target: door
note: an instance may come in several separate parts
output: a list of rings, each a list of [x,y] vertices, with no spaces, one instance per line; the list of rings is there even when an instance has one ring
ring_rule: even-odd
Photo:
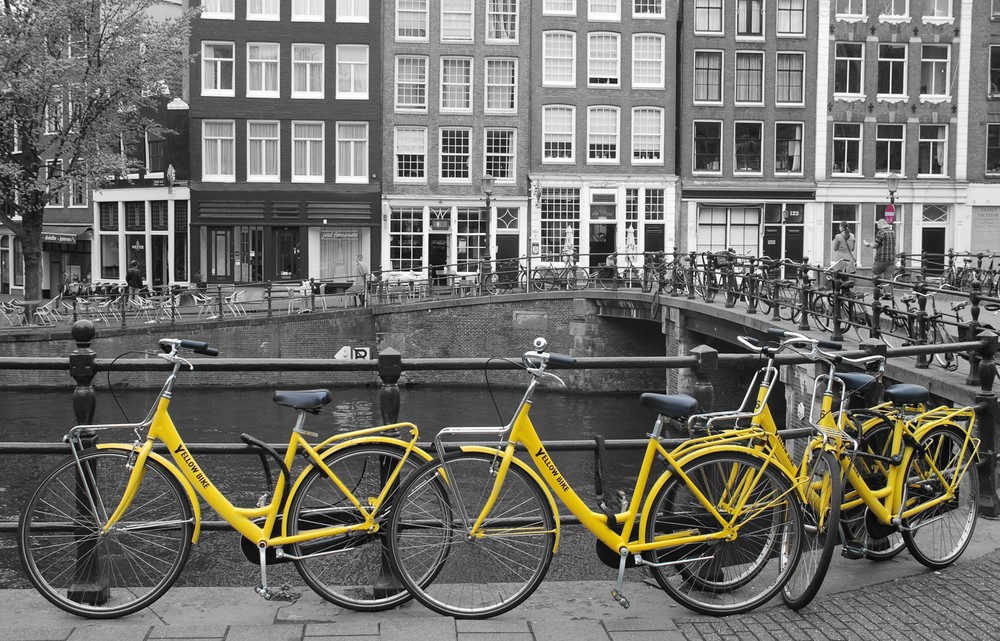
[[[300,272],[300,265],[299,228],[275,228],[275,271],[279,280],[299,280],[303,277]]]
[[[167,236],[161,235],[154,235],[151,239],[151,279],[150,284],[154,287],[161,287],[169,283],[169,270],[167,262],[168,244],[168,240]]]
[[[10,265],[9,258],[9,236],[0,237],[0,294],[10,294],[10,274],[9,269]]]
[[[614,252],[616,248],[615,244],[616,224],[597,223],[590,226],[590,245],[589,266],[594,267],[606,264],[606,260],[609,255]]]
[[[924,259],[923,263],[926,271],[925,276],[939,276],[942,274],[945,262],[946,246],[946,228],[936,227],[926,227],[921,230],[921,246]]]
[[[432,280],[432,284],[445,284],[446,280],[443,275],[448,263],[448,247],[450,238],[450,234],[431,233],[428,237],[429,246],[428,253],[429,276]]]
[[[233,259],[233,228],[209,228],[208,232],[209,238],[208,244],[210,253],[209,260],[210,269],[206,276],[208,282],[221,282],[232,281]]]
[[[496,260],[516,259],[519,258],[518,253],[518,236],[514,235],[498,235],[496,240],[497,246],[497,251]]]

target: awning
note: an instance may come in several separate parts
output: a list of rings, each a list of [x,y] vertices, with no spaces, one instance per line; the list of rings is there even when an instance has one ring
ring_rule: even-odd
[[[82,236],[88,231],[89,227],[79,226],[55,225],[43,225],[42,234],[42,241],[46,242],[68,244],[75,244],[80,236]]]

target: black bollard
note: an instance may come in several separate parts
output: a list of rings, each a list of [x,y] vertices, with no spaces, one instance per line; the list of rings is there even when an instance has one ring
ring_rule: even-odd
[[[917,345],[927,345],[928,314],[926,310],[927,299],[925,295],[927,292],[927,285],[923,282],[918,282],[913,288],[917,295],[916,297],[919,309],[916,321],[917,323]],[[928,369],[930,360],[926,354],[920,354],[917,356],[916,369]]]
[[[808,258],[804,257],[801,264],[798,269],[800,288],[799,296],[800,314],[800,319],[798,327],[798,331],[809,331],[810,329],[808,316],[809,312],[809,301],[811,290],[811,279],[809,273]]]
[[[831,322],[833,329],[831,336],[831,340],[835,342],[843,342],[842,307],[841,299],[842,295],[843,277],[843,272],[836,272],[832,280],[832,313]]]
[[[972,284],[972,291],[969,298],[970,302],[970,322],[964,327],[960,325],[958,329],[958,341],[974,340],[979,333],[980,329],[979,317],[981,312],[980,304],[982,296],[982,282],[977,278]],[[976,385],[979,381],[978,369],[981,361],[981,356],[978,350],[972,350],[969,354],[969,372],[965,384],[971,386]]]
[[[980,489],[980,512],[983,516],[995,518],[1000,514],[996,473],[997,461],[996,425],[1000,417],[997,395],[993,390],[993,383],[997,373],[997,368],[994,358],[1000,349],[997,335],[985,329],[975,337],[986,341],[985,345],[980,351],[979,381],[980,391],[975,395],[976,407],[976,421],[979,436],[981,440],[979,477]]]
[[[698,363],[692,369],[695,379],[692,395],[698,402],[698,412],[711,412],[714,404],[714,388],[712,380],[718,369],[718,350],[706,345],[698,345],[691,350],[691,354],[697,357]]]

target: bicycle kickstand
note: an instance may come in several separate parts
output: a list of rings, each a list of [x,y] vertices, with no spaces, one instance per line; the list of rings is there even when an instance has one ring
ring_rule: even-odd
[[[629,558],[629,553],[623,549],[620,552],[620,559],[617,577],[614,588],[611,593],[612,596],[621,607],[628,609],[631,605],[622,592],[625,571]]]

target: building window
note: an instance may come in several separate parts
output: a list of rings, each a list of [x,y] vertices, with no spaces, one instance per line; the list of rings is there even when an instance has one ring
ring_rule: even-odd
[[[512,129],[494,129],[486,128],[485,133],[485,154],[484,163],[485,173],[492,175],[499,182],[513,182],[516,175],[515,165],[516,161],[516,132]]]
[[[907,17],[907,4],[909,0],[884,0],[880,9],[880,15],[891,17]]]
[[[803,125],[799,123],[777,122],[775,126],[775,160],[774,169],[775,173],[790,174],[802,174]]]
[[[234,68],[234,45],[230,42],[204,42],[202,46],[202,95],[229,96],[234,96],[234,86],[233,82]]]
[[[150,230],[163,232],[168,231],[169,222],[168,209],[168,201],[150,201]]]
[[[542,188],[540,196],[541,255],[545,257],[555,257],[561,254],[567,233],[567,228],[573,228],[575,234],[579,232],[580,212],[580,190],[573,188]]]
[[[411,182],[426,182],[427,129],[420,127],[415,128],[399,127],[394,131],[395,175],[396,180]]]
[[[882,95],[895,96],[902,96],[906,94],[906,44],[878,44],[878,93]]]
[[[543,0],[543,15],[551,15],[576,16],[576,0]]]
[[[863,16],[865,13],[865,0],[835,0],[835,13],[839,16]]]
[[[593,86],[618,87],[620,74],[620,48],[619,35],[612,33],[594,33],[589,35],[588,42],[588,85]]]
[[[723,0],[695,0],[694,29],[696,33],[706,33],[719,34],[723,33]]]
[[[925,6],[923,14],[924,18],[932,17],[937,18],[951,18],[951,4],[953,0],[925,0]]]
[[[895,173],[902,176],[904,172],[903,159],[905,127],[901,124],[876,124],[875,170],[877,174],[884,174]]]
[[[427,59],[422,57],[399,56],[396,60],[396,109],[400,111],[427,111]]]
[[[761,104],[763,100],[763,53],[753,52],[736,52],[735,100],[737,104],[744,103]]]
[[[370,20],[370,15],[369,0],[337,0],[337,22],[349,22],[368,23]],[[320,13],[322,9],[323,0],[309,0],[312,4],[316,4],[320,5]]]
[[[694,121],[694,172],[721,172],[721,143],[722,123],[713,121]]]
[[[292,182],[324,182],[324,169],[325,126],[323,122],[292,122]]]
[[[292,90],[291,94],[293,98],[324,98],[324,78],[325,52],[324,45],[312,44],[292,45]]]
[[[68,185],[69,187],[70,207],[86,207],[88,204],[88,192],[87,183],[83,178],[70,178]]]
[[[992,0],[992,4],[991,15],[994,19],[1000,17],[1000,0]]]
[[[203,124],[203,180],[208,181],[235,182],[235,121],[214,121],[206,120]]]
[[[514,113],[517,108],[516,100],[517,88],[517,69],[516,60],[510,59],[486,59],[486,97],[485,110],[489,113]]]
[[[278,121],[247,121],[247,156],[248,170],[247,181],[275,182],[279,181],[280,138]]]
[[[518,41],[518,0],[487,0],[487,42],[498,42],[509,43]]]
[[[473,5],[472,0],[441,0],[441,41],[446,42],[469,42],[473,40]]]
[[[735,159],[734,172],[748,172],[757,173],[761,172],[762,162],[762,124],[758,122],[744,122],[736,121],[734,129],[734,155]]]
[[[574,148],[575,132],[575,108],[568,106],[544,106],[543,111],[543,162],[575,162]]]
[[[396,36],[398,40],[419,40],[426,41],[428,37],[428,0],[396,0]]]
[[[247,43],[247,97],[279,97],[279,45],[275,43]]]
[[[723,51],[695,51],[694,99],[695,103],[702,102],[718,103],[722,101],[722,79]]]
[[[57,85],[53,87],[51,96],[45,107],[44,114],[44,130],[45,134],[53,134],[59,132],[63,128],[64,105],[61,87]]]
[[[664,131],[664,116],[662,108],[642,107],[632,109],[632,164],[663,164]]]
[[[337,122],[336,127],[337,136],[336,157],[336,182],[341,183],[368,183],[368,160],[369,156],[368,143],[368,123],[362,122]]]
[[[452,111],[467,112],[471,111],[472,60],[464,58],[443,58],[441,62],[440,99],[440,110],[445,111]]]
[[[50,188],[51,182],[62,177],[62,170],[61,163],[56,160],[45,161],[45,170],[46,180],[50,183],[46,187],[47,197],[45,207],[63,207],[63,192],[61,188]]]
[[[280,4],[279,0],[247,0],[247,20],[263,20],[276,21],[280,19]]]
[[[987,124],[986,164],[985,172],[989,174],[1000,174],[1000,124]]]
[[[336,45],[337,64],[337,99],[367,99],[369,82],[369,45]]]
[[[950,47],[946,45],[923,45],[921,60],[921,94],[928,96],[948,96],[950,92],[950,80],[949,69]]]
[[[235,8],[234,6],[235,0],[204,0],[202,3],[202,12],[199,16],[204,19],[235,19]]]
[[[777,0],[777,33],[780,35],[805,35],[805,0]]]
[[[471,130],[465,129],[442,128],[439,135],[440,161],[439,174],[442,182],[468,182],[470,178]]]
[[[162,174],[165,170],[167,166],[166,157],[166,145],[165,141],[161,135],[151,133],[147,130],[145,138],[146,154],[146,172],[150,174]]]
[[[664,88],[664,75],[665,59],[664,36],[656,34],[635,34],[633,38],[632,55],[632,88],[647,88],[660,89]]]
[[[174,281],[188,281],[188,240],[189,236],[188,219],[188,201],[174,201],[174,226],[173,259],[172,263]]]
[[[805,55],[801,53],[778,53],[776,59],[776,91],[775,100],[777,104],[794,104],[799,105],[804,104],[804,65]]]
[[[762,27],[763,19],[763,0],[737,0],[736,27],[737,35],[745,37],[763,37]]]
[[[709,207],[703,206],[698,208],[697,223],[697,252],[720,252],[731,248],[738,254],[750,253],[757,256],[760,234],[761,207]]]
[[[489,227],[489,212],[482,208],[457,208],[457,228],[456,232],[457,248],[457,270],[462,271],[479,271],[479,262],[485,254],[486,242],[486,233]]]
[[[575,54],[576,48],[576,38],[575,33],[546,31],[543,35],[543,76],[542,81],[544,86],[575,86],[576,62]]]
[[[620,0],[587,0],[588,4],[588,19],[592,21],[620,21]]]
[[[920,125],[919,133],[918,174],[925,175],[942,176],[946,174],[947,160],[947,125]]]
[[[588,107],[588,163],[619,163],[619,111],[617,107],[602,107]]]
[[[1000,45],[990,45],[989,70],[989,97],[994,98],[1000,98]]]
[[[140,232],[145,231],[146,227],[145,212],[145,202],[141,201],[129,201],[124,203],[125,223],[125,232]]]
[[[638,18],[660,18],[664,17],[664,0],[633,0],[633,17]]]
[[[862,129],[860,124],[854,123],[834,123],[833,173],[845,175],[861,175],[861,141]]]
[[[408,207],[404,208],[392,208],[391,213],[389,255],[392,270],[418,270],[423,269],[423,240],[424,234],[423,211],[422,207]]]
[[[300,21],[323,22],[325,18],[324,11],[324,0],[292,0],[291,7],[291,21]],[[367,0],[338,0],[337,5],[337,22],[341,21],[341,10],[350,11],[354,6],[360,4],[364,6],[364,10],[367,11]]]
[[[852,234],[857,235],[859,224],[859,207],[854,204],[835,204],[832,205],[831,228],[829,231],[829,238],[834,238],[840,231],[840,223],[846,223],[851,230]],[[860,247],[861,243],[859,242],[856,250]]]
[[[863,93],[863,73],[864,61],[863,56],[864,52],[863,43],[835,43],[835,74],[834,93],[856,95]]]
[[[118,206],[117,202],[102,202],[98,204],[99,212],[99,231],[103,232],[110,231],[118,232],[120,223],[119,218]]]

